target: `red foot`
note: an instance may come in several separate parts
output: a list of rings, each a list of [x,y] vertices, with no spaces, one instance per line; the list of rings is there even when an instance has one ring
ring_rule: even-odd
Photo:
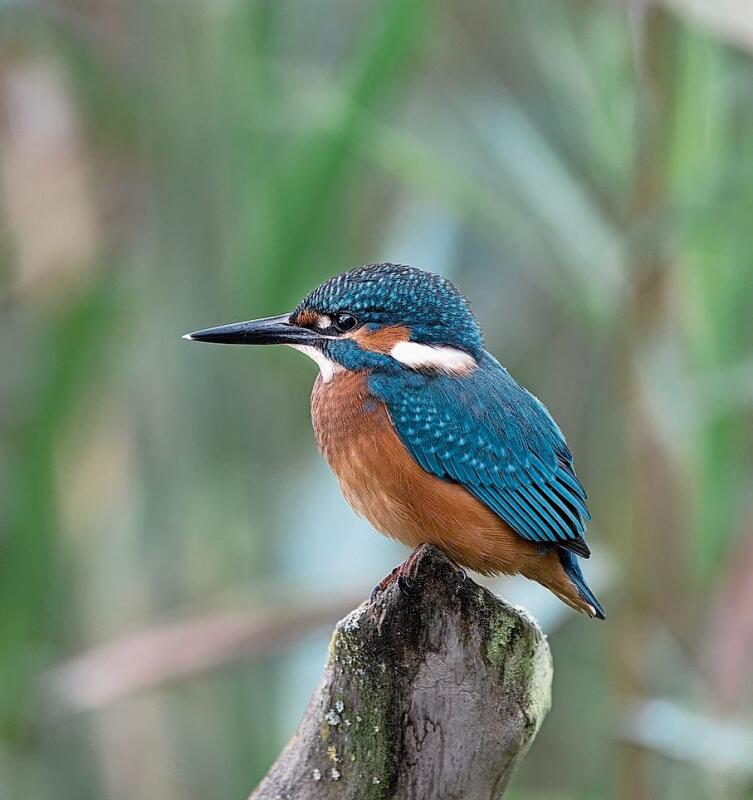
[[[397,582],[398,588],[405,593],[410,593],[413,587],[412,584],[413,573],[418,557],[419,550],[415,549],[411,554],[402,564],[395,568],[386,576],[380,582],[373,590],[371,594],[371,600],[374,601],[378,595],[390,587],[393,583]]]

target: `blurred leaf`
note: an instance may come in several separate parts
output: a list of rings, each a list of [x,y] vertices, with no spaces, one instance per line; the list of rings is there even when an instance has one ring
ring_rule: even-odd
[[[486,110],[476,113],[472,122],[482,140],[501,168],[511,179],[525,207],[535,215],[552,240],[552,251],[558,255],[559,264],[570,273],[577,302],[600,320],[609,317],[625,288],[625,266],[621,237],[589,195],[583,183],[572,174],[559,154],[555,152],[510,96],[502,94],[502,102],[483,102],[479,105]]]
[[[275,285],[284,289],[275,298],[279,303],[290,297],[288,288],[310,252],[316,248],[325,236],[337,236],[337,214],[341,207],[347,172],[358,145],[368,134],[363,111],[373,109],[402,79],[400,69],[414,48],[425,24],[426,4],[423,0],[391,0],[387,4],[375,6],[373,24],[369,26],[352,65],[347,71],[352,76],[346,81],[345,103],[330,121],[326,130],[307,139],[291,154],[274,190],[275,203],[274,228],[270,229],[272,243],[266,274],[274,277]],[[302,282],[295,281],[296,289],[303,290]]]
[[[711,32],[724,38],[735,44],[753,50],[753,10],[747,0],[715,0],[711,2],[704,0],[664,0],[665,5],[672,10]]]

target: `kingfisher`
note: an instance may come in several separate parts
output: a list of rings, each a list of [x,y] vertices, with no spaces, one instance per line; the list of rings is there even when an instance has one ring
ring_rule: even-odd
[[[573,458],[560,429],[542,402],[519,384],[485,347],[482,331],[465,298],[449,280],[430,272],[399,264],[383,263],[357,267],[330,279],[306,296],[291,313],[200,330],[183,337],[193,341],[250,345],[286,344],[314,359],[320,369],[311,395],[311,414],[318,448],[335,474],[348,503],[378,531],[414,549],[425,543],[436,546],[458,565],[485,575],[520,574],[543,585],[566,604],[592,618],[605,619],[603,608],[587,584],[578,561],[591,555],[584,536],[589,515],[586,493],[574,470]],[[396,577],[402,589],[410,591],[410,557],[378,586],[383,588]]]

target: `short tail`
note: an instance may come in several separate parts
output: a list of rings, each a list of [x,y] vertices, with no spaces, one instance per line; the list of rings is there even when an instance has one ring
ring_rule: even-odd
[[[563,549],[558,549],[558,554],[565,572],[574,585],[580,597],[589,608],[587,612],[593,617],[604,620],[606,616],[603,608],[598,600],[587,584],[579,566],[578,559],[573,553]]]

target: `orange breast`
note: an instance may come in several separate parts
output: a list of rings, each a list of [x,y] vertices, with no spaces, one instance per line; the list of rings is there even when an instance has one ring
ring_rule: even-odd
[[[318,377],[312,395],[312,417],[318,445],[337,477],[348,502],[379,531],[413,547],[425,542],[438,546],[458,563],[482,573],[522,573],[541,581],[536,573],[560,567],[554,552],[546,552],[514,533],[504,522],[461,486],[425,472],[413,459],[394,431],[386,408],[382,402],[370,395],[363,374],[344,372],[325,383]]]

